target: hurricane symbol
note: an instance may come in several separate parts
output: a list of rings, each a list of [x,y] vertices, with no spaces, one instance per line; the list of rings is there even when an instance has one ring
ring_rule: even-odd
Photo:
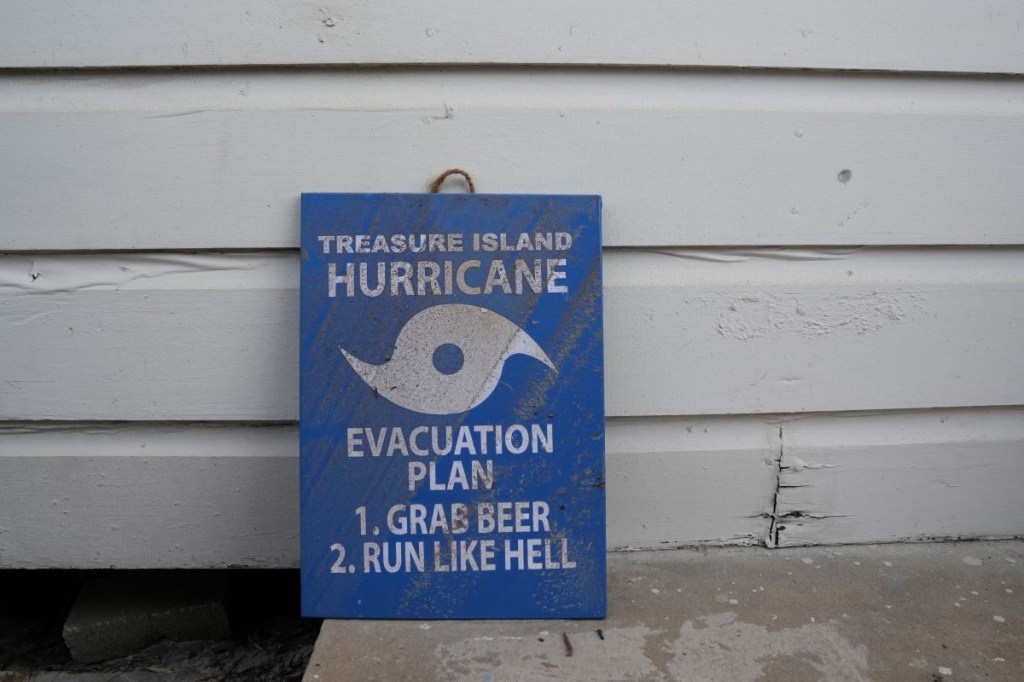
[[[459,304],[441,304],[421,311],[408,320],[398,335],[391,357],[381,365],[373,365],[360,360],[344,349],[339,349],[356,373],[381,396],[401,407],[424,414],[442,415],[466,412],[485,401],[498,385],[506,359],[520,353],[535,358],[557,372],[549,357],[530,335],[501,315],[482,307]]]

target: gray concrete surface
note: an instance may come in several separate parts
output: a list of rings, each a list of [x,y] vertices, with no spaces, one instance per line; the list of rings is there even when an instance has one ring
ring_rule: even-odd
[[[847,681],[1024,680],[1024,541],[1006,541],[784,549],[741,548],[612,554],[609,559],[609,619],[602,621],[325,621],[304,678],[304,682],[428,680],[491,682],[539,680],[655,680],[751,682],[758,680],[797,682],[814,680]]]

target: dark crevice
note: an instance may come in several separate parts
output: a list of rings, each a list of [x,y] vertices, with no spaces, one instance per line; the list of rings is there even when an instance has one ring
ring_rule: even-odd
[[[784,527],[780,525],[780,520],[778,512],[779,508],[779,496],[782,486],[781,481],[782,463],[784,454],[783,425],[780,423],[778,432],[779,444],[778,456],[775,465],[775,489],[772,501],[772,508],[770,516],[770,525],[768,535],[766,539],[766,547],[771,548],[778,547],[779,537],[779,531]]]

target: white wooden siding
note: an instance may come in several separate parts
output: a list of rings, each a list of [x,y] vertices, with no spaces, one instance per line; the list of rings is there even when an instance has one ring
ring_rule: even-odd
[[[614,246],[1021,244],[1024,197],[1024,84],[1020,80],[757,74],[701,74],[662,72],[492,72],[212,73],[15,76],[0,80],[0,203],[4,208],[0,241],[7,250],[297,248],[299,195],[303,191],[422,191],[439,169],[457,165],[472,170],[483,193],[593,193],[597,187],[604,197],[606,244]]]
[[[126,568],[243,566],[264,567],[296,566],[298,559],[298,439],[296,426],[135,425],[125,423],[84,425],[14,424],[0,429],[0,567]]]
[[[770,531],[778,464],[777,427],[756,417],[727,418],[659,418],[609,419],[607,434],[607,491],[608,541],[610,549],[667,548],[711,542],[715,544],[762,544]]]
[[[826,3],[795,0],[763,5],[741,2],[553,3],[424,2],[281,3],[277,0],[167,3],[68,0],[52,3],[9,2],[0,30],[0,567],[294,566],[297,560],[297,345],[298,195],[304,191],[420,191],[444,167],[466,166],[484,193],[598,193],[604,196],[609,546],[618,549],[721,543],[784,545],[1024,535],[1019,493],[1024,478],[1024,86],[1023,5],[1009,0]]]
[[[0,30],[0,65],[13,67],[176,66],[272,64],[556,64],[663,65],[986,72],[1020,73],[1024,66],[1024,53],[1019,26],[1024,17],[1024,7],[1012,0],[982,0],[967,3],[950,0],[863,0],[841,3],[800,0],[767,3],[742,0],[649,0],[642,2],[520,0],[514,3],[476,0],[282,2],[278,0],[185,0],[171,4],[152,0],[59,0],[47,3],[20,0],[8,3]]]
[[[1024,484],[1024,410],[980,410],[975,412],[866,415],[852,418],[834,417],[792,421],[782,428],[784,450],[777,507],[780,546],[842,542],[868,542],[955,538],[1010,537],[1024,535],[1024,506],[1020,497]]]

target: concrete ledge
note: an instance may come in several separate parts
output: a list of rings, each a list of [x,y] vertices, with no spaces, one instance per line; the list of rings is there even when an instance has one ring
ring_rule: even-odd
[[[470,681],[537,680],[699,680],[703,681],[806,680],[1017,680],[1024,679],[1024,541],[858,546],[772,550],[752,548],[612,554],[609,558],[609,618],[604,621],[325,621],[303,681],[328,682],[341,679]]]

